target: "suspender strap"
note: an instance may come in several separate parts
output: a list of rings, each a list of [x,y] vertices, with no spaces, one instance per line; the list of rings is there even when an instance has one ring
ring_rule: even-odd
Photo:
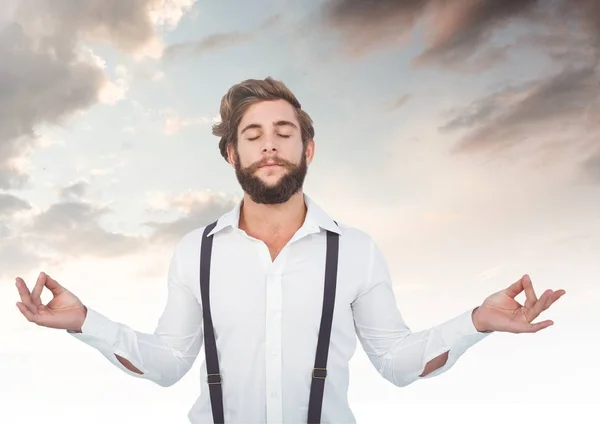
[[[209,300],[210,272],[213,237],[208,235],[216,225],[216,221],[205,228],[201,246],[200,271],[200,285],[202,301],[205,351],[207,374],[207,381],[209,388],[214,424],[224,424],[224,414],[222,384],[214,331]]]
[[[338,264],[339,242],[339,234],[327,230],[327,246],[323,304],[321,321],[316,352],[314,369],[313,369],[308,411],[308,424],[320,424],[325,382],[327,374],[327,363],[333,317],[335,299]]]
[[[339,234],[327,230],[327,243],[323,306],[314,367],[312,374],[308,413],[308,424],[320,424],[325,382],[327,374],[327,363],[334,309],[338,266],[339,242]],[[207,375],[214,424],[224,424],[224,414],[222,382],[219,366],[217,349],[210,307],[210,295],[209,291],[211,258],[212,253],[213,237],[208,235],[216,225],[217,221],[205,227],[201,247],[200,270],[200,287],[202,302],[205,350]]]

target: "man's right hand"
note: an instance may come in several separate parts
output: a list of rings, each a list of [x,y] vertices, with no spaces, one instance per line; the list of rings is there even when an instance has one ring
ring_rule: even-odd
[[[16,285],[22,302],[17,302],[17,307],[27,320],[41,326],[58,329],[69,330],[77,332],[81,332],[81,328],[86,318],[87,310],[79,298],[62,286],[56,281],[49,276],[42,272],[39,276],[37,281],[31,293],[22,278],[16,278]],[[41,303],[41,294],[45,286],[47,287],[54,297],[45,305]]]

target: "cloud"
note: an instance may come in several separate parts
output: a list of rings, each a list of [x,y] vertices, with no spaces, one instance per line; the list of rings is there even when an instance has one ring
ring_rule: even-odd
[[[61,188],[58,192],[60,199],[45,209],[35,207],[19,197],[4,193],[0,194],[0,253],[3,258],[3,266],[0,270],[0,278],[12,277],[23,270],[48,266],[55,267],[67,261],[91,259],[112,259],[148,253],[152,250],[172,246],[186,233],[211,222],[233,207],[239,199],[219,193],[189,191],[173,196],[162,194],[153,194],[149,197],[150,213],[169,215],[168,219],[143,223],[139,232],[129,234],[105,228],[104,220],[114,212],[105,205],[83,199],[90,185],[84,181],[80,181]]]
[[[38,126],[60,124],[77,112],[88,108],[100,101],[113,104],[122,98],[127,88],[127,80],[117,68],[117,81],[111,82],[106,76],[101,61],[84,43],[100,41],[109,43],[125,53],[143,55],[153,53],[149,50],[159,44],[155,23],[172,24],[178,20],[176,10],[187,10],[193,2],[189,0],[141,0],[119,1],[93,0],[80,1],[64,0],[22,0],[18,3],[9,1],[0,10],[0,56],[4,59],[0,71],[0,189],[21,188],[28,180],[27,170],[19,166],[35,145],[35,131]]]
[[[184,117],[180,116],[177,112],[171,109],[168,109],[162,112],[163,118],[163,133],[168,136],[174,135],[180,131],[184,128],[189,126],[201,124],[209,124],[214,123],[215,118],[204,116],[188,117]]]
[[[61,199],[68,200],[74,200],[81,199],[87,191],[89,187],[89,183],[86,181],[80,181],[71,185],[61,188],[59,192]]]
[[[222,32],[209,35],[197,41],[192,41],[176,43],[169,45],[165,50],[164,56],[169,59],[182,55],[200,55],[212,51],[224,49],[237,44],[250,42],[263,32],[278,24],[281,19],[281,15],[277,14],[269,17],[265,20],[254,30],[245,32],[237,31]]]
[[[215,220],[223,214],[233,208],[239,199],[224,195],[208,192],[196,192],[188,191],[177,196],[169,197],[162,194],[151,194],[150,199],[151,209],[155,211],[177,209],[181,215],[177,218],[168,222],[158,222],[154,221],[143,224],[152,230],[151,240],[155,242],[167,243],[171,243],[177,240],[189,231],[207,224]]]
[[[39,243],[47,248],[60,254],[62,258],[75,257],[114,257],[134,253],[143,247],[143,241],[142,237],[111,232],[103,228],[100,224],[101,219],[112,211],[109,208],[82,201],[62,201],[52,205],[34,218],[32,222],[26,229]]]
[[[593,66],[567,68],[541,81],[531,81],[518,85],[511,85],[480,99],[465,107],[452,111],[453,117],[439,129],[445,133],[459,131],[465,132],[452,150],[456,153],[472,153],[477,152],[496,153],[515,148],[521,153],[531,148],[542,149],[540,153],[557,153],[552,158],[556,161],[560,159],[565,160],[564,153],[569,153],[569,159],[576,161],[585,160],[596,151],[600,136],[600,68]]]
[[[26,201],[16,196],[9,194],[4,193],[0,193],[0,217],[4,216],[11,215],[16,212],[27,210],[31,209],[31,205]]]
[[[2,259],[2,267],[0,267],[0,277],[3,278],[13,277],[17,266],[23,266],[27,267],[32,266],[40,262],[42,258],[39,254],[32,249],[33,243],[29,243],[28,239],[20,230],[18,223],[20,214],[27,213],[32,211],[32,206],[25,200],[11,194],[4,193],[0,193],[0,236],[2,241],[0,244],[0,256]]]
[[[424,34],[425,49],[413,58],[412,65],[417,66],[437,66],[463,72],[476,72],[488,69],[505,60],[510,50],[545,45],[557,60],[567,60],[582,52],[587,56],[589,49],[598,50],[600,35],[600,4],[595,0],[556,0],[552,1],[534,0],[512,0],[496,1],[474,0],[408,0],[404,1],[388,0],[371,1],[367,0],[328,0],[322,11],[324,30],[341,36],[343,43],[341,48],[346,57],[361,58],[377,49],[402,47],[416,31],[422,29]],[[495,36],[510,26],[517,28],[515,24],[522,24],[518,32],[526,31],[515,40],[498,41]]]
[[[515,45],[522,47],[528,47],[537,52],[545,52],[553,61],[566,66],[579,66],[588,65],[600,62],[600,2],[593,0],[577,0],[569,1],[564,0],[546,4],[550,7],[542,9],[532,26],[536,29],[517,38]]]
[[[411,94],[402,94],[392,102],[386,103],[386,110],[389,111],[394,111],[400,109],[404,106],[411,100],[412,96]]]
[[[324,10],[325,25],[343,36],[346,54],[361,57],[373,50],[391,46],[399,46],[407,41],[412,32],[421,24],[425,24],[427,48],[415,60],[415,64],[442,64],[446,66],[457,65],[474,56],[483,45],[490,40],[495,31],[504,27],[516,19],[528,15],[539,2],[538,0],[520,0],[488,1],[457,0],[450,2],[442,0],[409,0],[405,1],[387,0],[374,1],[362,0],[332,0],[327,3]],[[492,63],[502,57],[505,52],[502,46],[477,59],[479,64]]]

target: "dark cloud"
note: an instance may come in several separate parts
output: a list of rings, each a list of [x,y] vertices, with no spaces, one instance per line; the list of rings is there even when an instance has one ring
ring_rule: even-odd
[[[457,146],[457,151],[466,151],[517,143],[532,137],[538,137],[542,134],[555,134],[574,128],[582,128],[588,118],[584,112],[599,101],[600,89],[600,79],[597,69],[590,67],[565,70],[543,81],[524,84],[517,87],[510,86],[476,102],[457,112],[455,117],[441,128],[444,131],[463,129],[469,130]]]
[[[403,46],[416,29],[423,29],[425,49],[413,59],[413,66],[440,66],[447,70],[466,72],[477,72],[490,68],[506,59],[510,51],[515,48],[546,46],[549,54],[557,60],[565,61],[583,57],[586,64],[590,61],[590,50],[597,51],[600,44],[600,2],[593,0],[508,0],[498,1],[476,0],[329,0],[323,7],[324,29],[341,35],[340,47],[347,56],[361,57],[377,49]],[[493,38],[503,30],[520,23],[527,31],[514,42],[509,40],[501,42]]]
[[[88,0],[84,1],[66,0],[22,0],[18,2],[10,1],[0,9],[0,55],[2,62],[0,69],[0,189],[18,188],[27,182],[27,176],[14,165],[15,160],[29,153],[35,142],[35,131],[38,126],[57,124],[70,117],[73,113],[90,107],[98,101],[98,93],[107,81],[104,72],[90,56],[82,56],[81,41],[105,41],[124,51],[132,52],[147,45],[155,36],[149,12],[159,4],[161,0]]]
[[[533,17],[534,7],[540,4],[540,0],[474,1],[470,0],[454,1],[441,1],[437,0],[428,27],[428,33],[429,47],[415,59],[415,64],[420,65],[438,64],[442,66],[453,67],[472,58],[476,67],[485,69],[503,59],[506,53],[507,46],[488,46],[491,36],[498,30],[506,27],[518,19]]]
[[[277,14],[265,19],[258,28],[248,32],[234,31],[217,33],[209,35],[197,41],[182,42],[169,45],[165,50],[164,56],[167,60],[182,55],[200,55],[212,51],[224,49],[234,45],[251,42],[264,31],[274,26],[279,23],[281,19],[281,15]]]
[[[431,0],[409,0],[405,1],[387,0],[374,1],[356,0],[330,0],[325,6],[323,11],[325,28],[339,32],[343,40],[342,44],[345,54],[355,56],[362,56],[366,53],[381,46],[387,46],[391,44],[399,44],[407,35],[417,23],[430,6]]]
[[[541,8],[532,24],[533,30],[518,37],[515,45],[521,47],[529,47],[535,50],[547,53],[549,57],[558,63],[567,66],[581,66],[598,63],[600,59],[600,3],[596,0],[557,0],[550,2],[545,2],[546,8]]]
[[[536,146],[545,155],[555,153],[552,160],[559,161],[570,160],[574,161],[587,160],[585,167],[594,170],[597,159],[585,159],[596,152],[600,138],[600,68],[592,66],[568,68],[542,81],[534,81],[515,86],[510,86],[489,95],[461,109],[453,111],[454,116],[439,130],[445,132],[464,131],[453,149],[454,153],[471,153],[475,152],[492,153],[514,148],[521,152]]]
[[[332,0],[327,3],[324,11],[325,23],[328,27],[340,32],[343,37],[346,53],[361,56],[374,49],[394,45],[400,45],[420,23],[424,23],[428,48],[415,59],[415,64],[442,64],[446,66],[453,66],[461,63],[478,53],[480,57],[475,57],[477,67],[488,66],[503,58],[506,51],[506,46],[500,46],[491,51],[479,52],[479,49],[487,43],[494,31],[504,27],[517,18],[528,16],[540,0],[533,0],[475,1],[469,0],[409,0],[405,1],[387,0],[374,1],[362,0]]]

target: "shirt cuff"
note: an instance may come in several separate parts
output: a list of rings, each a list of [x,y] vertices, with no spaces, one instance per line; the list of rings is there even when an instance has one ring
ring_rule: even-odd
[[[447,322],[443,327],[442,336],[447,347],[451,348],[457,345],[462,345],[466,348],[471,346],[493,333],[490,332],[479,332],[473,322],[472,314],[475,309],[474,307]]]
[[[117,342],[119,333],[120,331],[119,324],[111,320],[93,309],[87,307],[87,314],[81,329],[81,334],[70,330],[66,332],[83,341],[101,341],[114,349]]]

